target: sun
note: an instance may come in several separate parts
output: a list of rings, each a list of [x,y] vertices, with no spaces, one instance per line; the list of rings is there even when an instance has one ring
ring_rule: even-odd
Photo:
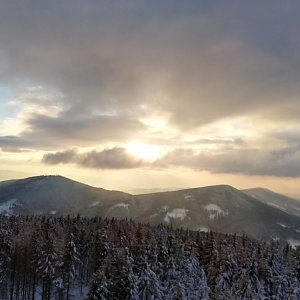
[[[133,142],[135,143],[130,143],[126,145],[126,150],[130,153],[142,159],[150,160],[154,160],[158,158],[161,154],[162,150],[161,151],[161,147],[154,145],[145,144],[141,143]]]

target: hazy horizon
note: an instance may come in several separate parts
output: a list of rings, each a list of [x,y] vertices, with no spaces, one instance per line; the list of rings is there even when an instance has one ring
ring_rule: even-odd
[[[74,178],[68,177],[63,176],[59,174],[44,174],[40,175],[34,175],[27,178],[32,178],[44,176],[46,177],[59,176],[72,180],[79,183],[85,184],[92,187],[104,189],[114,191],[118,191],[128,193],[134,195],[150,194],[154,193],[179,191],[182,190],[191,190],[201,188],[213,187],[224,186],[231,186],[236,189],[242,191],[261,189],[265,189],[265,190],[280,194],[287,197],[295,199],[300,201],[300,194],[286,193],[281,192],[275,189],[273,190],[267,188],[263,186],[252,186],[242,187],[230,185],[226,183],[222,183],[204,185],[186,186],[178,186],[176,187],[172,186],[158,187],[160,186],[150,188],[139,186],[141,187],[127,186],[120,187],[114,188],[110,188],[109,186],[105,186],[97,184],[94,185],[89,182],[80,181]],[[19,178],[12,178],[4,180],[0,180],[0,182],[11,181],[15,181],[24,179],[28,179],[21,177]]]

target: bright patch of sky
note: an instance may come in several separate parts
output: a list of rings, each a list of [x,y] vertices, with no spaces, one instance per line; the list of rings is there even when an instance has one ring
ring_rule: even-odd
[[[12,91],[9,88],[3,87],[0,86],[0,119],[3,120],[3,119],[11,116],[15,113],[15,109],[13,106],[9,105],[9,102],[13,95]]]

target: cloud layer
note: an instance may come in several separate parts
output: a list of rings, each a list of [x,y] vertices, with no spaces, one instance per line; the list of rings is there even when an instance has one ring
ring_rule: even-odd
[[[77,0],[55,1],[42,0],[38,2],[29,0],[24,3],[14,0],[2,3],[0,13],[0,34],[1,38],[0,63],[0,85],[9,89],[12,95],[6,105],[14,108],[14,113],[0,121],[0,149],[11,152],[33,150],[41,157],[41,151],[50,151],[43,158],[44,163],[75,163],[81,166],[96,168],[142,168],[146,164],[126,152],[126,144],[135,141],[158,144],[169,154],[159,158],[153,166],[200,168],[213,172],[298,177],[299,138],[300,124],[299,116],[300,112],[300,33],[299,2],[295,1],[217,1],[168,0],[164,1],[81,1]],[[82,150],[60,150],[77,148]],[[163,126],[156,120],[163,121]],[[239,119],[251,121],[235,121]]]
[[[143,166],[143,162],[126,152],[124,148],[119,147],[115,147],[110,149],[105,149],[101,151],[97,151],[95,150],[87,152],[81,153],[75,150],[68,150],[60,152],[44,154],[42,162],[53,165],[56,164],[61,164],[74,163],[84,167],[102,169],[125,169],[138,168]]]
[[[130,169],[134,168],[165,169],[177,167],[189,168],[204,171],[209,171],[213,173],[223,173],[253,175],[264,176],[287,177],[300,177],[300,148],[284,148],[276,150],[238,149],[223,149],[223,151],[209,151],[197,152],[191,149],[178,148],[171,151],[162,157],[150,162],[135,157],[124,148],[120,147],[116,147],[109,149],[88,151],[83,153],[73,149],[52,153],[48,153],[43,156],[42,162],[50,165],[61,164],[76,164],[87,168],[104,169]]]
[[[0,52],[3,63],[1,78],[3,82],[32,81],[61,92],[71,114],[75,115],[96,110],[113,112],[119,114],[129,114],[139,117],[141,113],[140,105],[145,104],[152,110],[161,110],[169,113],[171,123],[182,128],[192,128],[224,117],[229,117],[251,112],[255,113],[267,110],[280,117],[289,117],[290,111],[299,113],[298,97],[300,88],[298,82],[300,70],[299,19],[296,10],[297,3],[290,4],[279,1],[266,2],[252,1],[248,4],[237,4],[237,1],[217,2],[213,4],[187,1],[184,5],[174,0],[169,7],[155,1],[151,4],[146,1],[123,3],[100,1],[65,1],[64,3],[41,1],[38,6],[34,1],[28,1],[27,5],[20,5],[15,1],[3,5],[0,14],[3,25],[0,34],[5,38]]]

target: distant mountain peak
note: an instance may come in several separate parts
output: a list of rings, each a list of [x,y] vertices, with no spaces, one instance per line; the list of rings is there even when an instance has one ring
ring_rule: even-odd
[[[218,185],[211,185],[206,187],[209,188],[214,188],[221,189],[229,191],[239,191],[238,189],[230,185],[226,184],[220,184]]]

